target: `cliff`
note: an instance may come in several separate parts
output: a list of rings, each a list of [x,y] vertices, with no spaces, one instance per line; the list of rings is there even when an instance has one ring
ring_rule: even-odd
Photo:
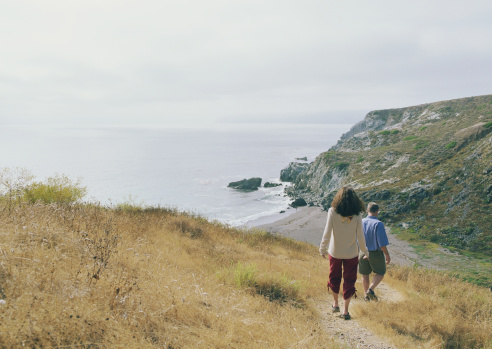
[[[373,111],[343,135],[336,145],[320,155],[293,179],[293,186],[288,189],[288,194],[294,197],[303,197],[309,204],[328,208],[335,193],[341,186],[353,186],[365,202],[378,201],[382,207],[382,217],[387,223],[402,227],[419,239],[425,239],[449,246],[492,254],[492,216],[490,212],[492,201],[492,95],[487,95],[425,104],[404,108]]]

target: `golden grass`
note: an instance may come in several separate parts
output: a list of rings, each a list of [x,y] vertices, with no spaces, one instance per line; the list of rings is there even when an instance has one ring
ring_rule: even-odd
[[[492,348],[492,293],[487,289],[463,282],[447,274],[429,270],[406,267],[391,267],[384,280],[404,296],[404,300],[399,302],[370,302],[356,307],[358,313],[363,319],[364,323],[380,334],[389,338],[400,346],[408,348],[420,347],[431,348]]]
[[[0,304],[0,348],[30,347],[89,348],[328,348],[338,347],[325,330],[314,303],[321,298],[330,301],[326,291],[327,262],[319,257],[316,247],[259,231],[234,229],[187,214],[165,209],[152,208],[110,209],[89,204],[64,206],[19,204],[9,211],[0,201],[0,297],[6,304]],[[403,302],[357,305],[357,317],[401,347],[421,346],[459,348],[487,347],[491,342],[491,297],[488,291],[442,275],[412,269],[392,268],[385,281],[402,291],[407,299]]]
[[[161,209],[118,211],[87,205],[61,207],[53,205],[19,205],[12,213],[2,210],[0,236],[0,295],[6,302],[0,309],[0,347],[116,347],[135,348],[156,347],[173,348],[206,347],[226,348],[233,347],[273,348],[335,347],[317,322],[317,313],[305,304],[306,299],[324,292],[321,262],[309,245],[277,238],[269,234],[242,232],[189,215]],[[256,266],[258,284],[267,280],[289,280],[303,285],[291,303],[272,301],[258,294],[256,289],[238,287],[222,272],[239,262]]]

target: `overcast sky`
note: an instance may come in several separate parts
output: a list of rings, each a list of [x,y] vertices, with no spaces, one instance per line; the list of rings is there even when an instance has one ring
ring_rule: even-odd
[[[219,121],[291,121],[341,123],[356,123],[370,110],[403,107],[430,102],[492,93],[492,1],[413,0],[409,1],[351,0],[260,0],[235,1],[231,0],[75,0],[45,1],[0,0],[0,124],[17,123],[124,124],[164,124],[174,122]]]

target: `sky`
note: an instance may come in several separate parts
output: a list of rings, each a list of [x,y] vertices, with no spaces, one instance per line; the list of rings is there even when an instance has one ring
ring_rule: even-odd
[[[12,1],[0,0],[0,124],[57,124],[164,125],[172,123],[247,122],[356,123],[372,110],[404,107],[431,102],[492,93],[492,1],[416,0],[345,0],[261,0],[236,1],[232,0],[108,0]]]

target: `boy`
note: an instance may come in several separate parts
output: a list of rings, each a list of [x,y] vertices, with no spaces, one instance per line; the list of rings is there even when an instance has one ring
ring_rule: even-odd
[[[386,246],[389,244],[385,229],[383,224],[377,217],[379,210],[378,204],[372,202],[368,204],[367,210],[368,216],[362,220],[363,229],[367,248],[369,252],[369,257],[362,255],[359,260],[359,273],[362,274],[362,281],[365,293],[364,301],[377,300],[374,290],[382,280],[386,271],[386,264],[390,263],[390,256]],[[369,286],[369,276],[371,272],[375,273],[371,284]]]

